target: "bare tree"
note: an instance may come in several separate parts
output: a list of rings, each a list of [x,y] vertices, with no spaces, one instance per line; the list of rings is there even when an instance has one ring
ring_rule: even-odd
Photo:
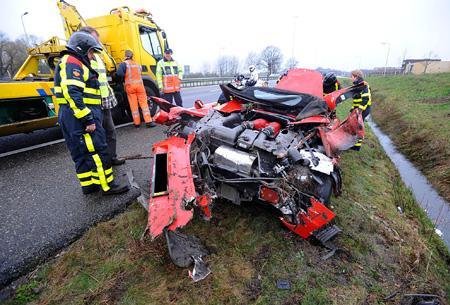
[[[293,69],[293,68],[297,68],[298,64],[298,61],[294,58],[296,57],[292,57],[290,58],[286,61],[285,66],[286,70]]]
[[[282,52],[281,51],[278,47],[274,46],[268,46],[261,52],[260,59],[260,66],[264,68],[267,72],[267,78],[272,74],[278,72],[281,66],[283,58]]]
[[[236,74],[238,70],[239,64],[239,59],[235,56],[222,56],[218,58],[217,63],[217,71],[220,77],[221,76],[231,76]]]
[[[27,50],[27,44],[23,38],[16,39],[15,41],[10,40],[5,34],[1,32],[0,35],[0,78],[4,78],[6,77],[10,78],[14,76],[24,62],[28,55]],[[32,37],[34,42],[38,41],[36,37]]]
[[[245,63],[248,68],[250,66],[253,65],[257,67],[258,67],[260,63],[260,58],[256,52],[250,52],[247,56]]]

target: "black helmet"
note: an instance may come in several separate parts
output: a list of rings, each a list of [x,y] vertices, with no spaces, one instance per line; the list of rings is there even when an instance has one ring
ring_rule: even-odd
[[[328,72],[325,76],[323,80],[324,85],[325,84],[330,84],[328,85],[335,84],[337,82],[337,78],[335,74],[332,72]]]
[[[66,47],[82,56],[87,56],[89,50],[93,49],[97,51],[102,51],[102,47],[98,41],[90,34],[85,32],[74,32],[70,37]]]

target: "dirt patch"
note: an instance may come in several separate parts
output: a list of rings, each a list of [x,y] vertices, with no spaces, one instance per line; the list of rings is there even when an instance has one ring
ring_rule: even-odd
[[[445,96],[443,97],[435,98],[431,98],[420,100],[420,102],[428,104],[441,104],[450,103],[450,96]]]

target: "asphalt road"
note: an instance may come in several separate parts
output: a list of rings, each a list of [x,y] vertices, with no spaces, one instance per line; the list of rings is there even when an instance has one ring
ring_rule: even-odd
[[[124,195],[111,197],[103,196],[99,193],[86,196],[82,194],[75,174],[74,167],[64,142],[1,158],[0,159],[0,288],[15,278],[29,271],[52,255],[78,238],[89,228],[100,221],[108,219],[122,211],[140,194],[136,188]],[[143,128],[137,129],[131,126],[126,126],[117,130],[118,134],[118,156],[129,156],[138,154],[150,155],[152,143],[164,139],[163,126],[150,129]],[[17,135],[0,139],[0,146],[3,152],[58,139],[58,130],[55,128],[26,135]],[[150,160],[130,160],[123,166],[115,168],[114,174],[126,180],[123,175],[130,169],[133,171],[136,182],[143,188],[149,188],[149,174]],[[221,92],[217,85],[207,87],[187,88],[182,91],[185,106],[192,106],[197,97],[206,103],[215,101]]]

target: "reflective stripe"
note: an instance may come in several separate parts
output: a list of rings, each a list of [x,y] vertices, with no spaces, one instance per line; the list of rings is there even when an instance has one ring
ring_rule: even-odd
[[[97,105],[101,105],[101,99],[87,98],[83,98],[83,102],[86,104]]]
[[[95,150],[92,139],[90,135],[91,134],[85,133],[87,134],[83,134],[85,140],[86,146],[89,152],[95,152]]]
[[[92,159],[93,158],[97,168],[97,172],[99,175],[100,184],[103,190],[104,191],[108,191],[110,188],[106,179],[103,169],[101,160],[98,154],[96,154],[92,155]]]
[[[54,89],[54,93],[62,93],[62,91],[61,87],[57,86],[55,86]]]
[[[67,104],[67,100],[64,98],[56,98],[56,103],[61,105],[62,104]]]
[[[85,82],[89,79],[89,68],[84,65],[83,66],[83,78]]]
[[[92,172],[90,171],[88,172],[77,174],[77,177],[81,179],[83,178],[87,178],[92,176]]]
[[[101,184],[100,180],[95,179],[91,179],[91,184],[94,184],[101,185]],[[109,183],[113,181],[114,179],[113,175],[109,176],[107,179],[106,177],[106,182]]]
[[[84,187],[85,186],[89,186],[95,183],[94,182],[93,180],[92,180],[88,180],[90,181],[80,181],[80,185]]]
[[[86,107],[82,110],[74,111],[74,116],[78,119],[80,119],[84,117],[90,113],[91,113],[90,109]]]
[[[86,93],[94,94],[96,95],[100,95],[100,89],[90,88],[85,88],[84,91]]]
[[[88,171],[90,172],[81,173],[77,174],[77,177],[80,179],[95,177],[99,177],[98,173],[93,171]],[[104,172],[106,176],[108,176],[112,174],[114,169],[110,168],[104,171]]]

